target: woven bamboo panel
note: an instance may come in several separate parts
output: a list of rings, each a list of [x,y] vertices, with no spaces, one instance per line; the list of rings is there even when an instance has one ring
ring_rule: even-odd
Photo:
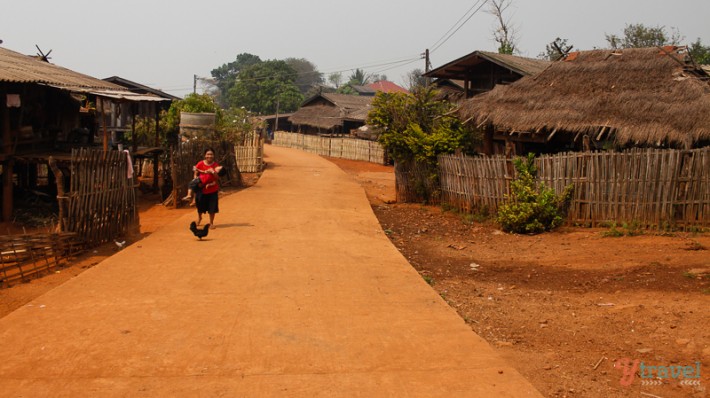
[[[274,138],[272,145],[283,147],[298,149],[324,156],[363,161],[382,164],[386,164],[386,160],[385,151],[379,143],[373,141],[341,137],[332,137],[283,132],[284,131],[278,131],[274,133]]]
[[[710,226],[710,147],[692,150],[648,149],[634,149],[621,152],[600,152],[566,153],[539,156],[536,160],[539,181],[561,193],[570,183],[574,188],[574,194],[568,214],[568,221],[593,226],[603,223],[634,223],[647,228],[686,228]],[[491,157],[477,157],[442,155],[439,159],[439,174],[442,202],[466,211],[476,211],[485,208],[493,212],[506,200],[510,180],[515,177],[511,160],[499,156]],[[402,171],[397,173],[397,178],[410,178]]]

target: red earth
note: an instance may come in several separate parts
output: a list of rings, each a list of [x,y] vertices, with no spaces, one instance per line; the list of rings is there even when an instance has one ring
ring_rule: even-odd
[[[706,232],[645,233],[637,236],[608,237],[610,230],[564,227],[554,232],[531,236],[502,233],[492,220],[416,204],[395,203],[394,176],[391,167],[362,162],[330,159],[362,185],[383,228],[393,243],[430,285],[452,306],[477,334],[484,338],[512,365],[547,397],[706,397],[710,377],[710,332],[708,328],[710,308],[710,235]],[[51,274],[0,291],[0,318],[96,264],[119,249],[110,242],[72,259]],[[140,196],[140,235],[126,237],[129,243],[141,239],[170,221],[194,210],[190,208],[172,209],[161,206],[156,195]],[[700,379],[685,379],[686,385],[680,376],[671,374],[680,367],[697,370]],[[653,376],[657,376],[660,368],[671,370],[667,378],[641,378],[651,374],[649,366],[655,366]],[[0,225],[0,231],[22,231],[19,225]],[[257,175],[245,175],[249,186],[256,181]],[[624,364],[628,374],[623,380]],[[225,195],[236,189],[225,189]]]

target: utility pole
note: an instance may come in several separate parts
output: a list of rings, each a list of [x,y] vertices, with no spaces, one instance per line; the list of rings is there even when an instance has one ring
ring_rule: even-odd
[[[193,94],[196,94],[197,79],[197,75],[195,73],[193,76]]]
[[[430,64],[431,66],[429,54],[429,49],[426,49],[425,52],[425,74],[429,72],[430,70]],[[428,87],[431,83],[431,79],[428,77],[426,77],[426,84]]]

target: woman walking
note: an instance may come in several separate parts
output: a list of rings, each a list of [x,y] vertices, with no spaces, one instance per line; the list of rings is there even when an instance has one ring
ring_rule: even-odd
[[[219,184],[219,175],[222,168],[214,159],[214,150],[211,148],[207,148],[204,153],[204,159],[198,162],[194,168],[194,178],[200,178],[202,188],[196,195],[196,205],[198,216],[197,225],[201,225],[203,213],[209,214],[209,220],[210,228],[215,229],[214,219],[215,214],[219,212],[218,198]]]

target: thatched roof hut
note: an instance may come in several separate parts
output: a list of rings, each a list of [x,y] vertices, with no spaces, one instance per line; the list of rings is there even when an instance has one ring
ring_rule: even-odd
[[[536,75],[527,77],[507,86],[497,86],[494,90],[468,100],[461,107],[462,117],[478,125],[490,125],[496,132],[512,139],[531,136],[538,141],[547,142],[556,134],[568,142],[577,140],[580,135],[587,135],[593,140],[614,140],[617,144],[634,145],[660,145],[690,148],[710,142],[710,79],[705,71],[693,63],[685,47],[650,48],[611,50],[596,50],[572,53]]]
[[[372,96],[362,96],[328,93],[321,93],[305,101],[302,105],[289,119],[294,126],[309,128],[313,128],[318,132],[341,133],[345,133],[349,132],[349,128],[356,128],[364,124],[368,112],[373,98]]]

